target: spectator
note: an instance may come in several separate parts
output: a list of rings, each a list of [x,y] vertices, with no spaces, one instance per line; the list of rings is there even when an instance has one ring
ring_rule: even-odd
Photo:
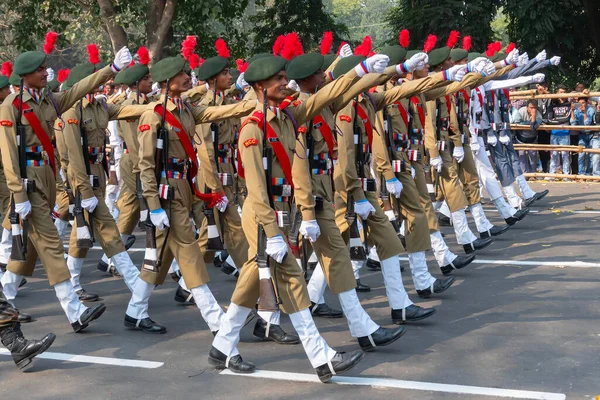
[[[592,172],[594,176],[600,176],[600,154],[592,154]],[[591,146],[594,149],[600,149],[600,131],[594,131],[592,135]],[[600,102],[598,102],[596,108],[596,112],[594,118],[594,125],[600,125]]]
[[[568,99],[553,99],[548,108],[548,112],[546,124],[553,125],[569,125],[571,116],[571,101]],[[557,167],[560,161],[559,158],[562,157],[562,173],[568,175],[570,174],[570,153],[567,151],[560,152],[556,151],[552,151],[550,160],[549,173],[556,173]],[[552,130],[550,141],[552,145],[570,146],[570,130],[560,130]],[[559,85],[557,92],[559,94],[566,93],[566,87],[563,85]]]
[[[585,88],[585,85],[582,83],[577,83],[577,84],[575,88],[575,92],[581,93],[584,92]]]
[[[547,124],[552,99],[538,99],[538,109],[542,116],[543,124]],[[539,154],[539,159],[541,163],[541,172],[548,172],[549,170],[550,152],[542,151]],[[551,132],[547,130],[540,130],[538,133],[538,143],[544,145],[551,145]],[[546,81],[538,84],[537,87],[537,92],[540,94],[549,94],[549,84],[547,79]]]
[[[590,126],[595,120],[595,111],[593,107],[588,104],[587,98],[579,98],[577,103],[572,103],[571,108],[572,111],[570,121],[571,125],[582,126]],[[591,154],[583,152],[578,155],[578,174],[591,176],[592,168]],[[585,130],[583,131],[579,131],[579,138],[578,145],[587,149],[591,148],[591,142],[594,135],[590,130]]]
[[[529,125],[530,130],[516,130],[515,136],[516,140],[516,143],[523,143],[528,144],[537,143],[537,129],[542,122],[542,116],[538,110],[538,101],[533,99],[528,101],[527,106],[521,108],[513,112],[512,118],[514,124]],[[537,167],[537,151],[519,151],[519,159],[523,172],[535,172]]]

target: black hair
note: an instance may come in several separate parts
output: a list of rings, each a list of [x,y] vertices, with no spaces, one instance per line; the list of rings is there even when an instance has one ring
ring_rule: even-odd
[[[527,104],[528,108],[531,105],[535,107],[537,110],[538,106],[538,101],[534,99],[530,99]]]

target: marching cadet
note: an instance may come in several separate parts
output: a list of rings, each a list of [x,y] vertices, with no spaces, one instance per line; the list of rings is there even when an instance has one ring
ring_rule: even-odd
[[[15,62],[14,73],[21,77],[21,93],[9,95],[0,108],[0,146],[3,150],[2,159],[13,206],[18,219],[28,222],[22,227],[27,230],[26,254],[20,254],[25,261],[11,259],[1,280],[4,294],[9,302],[13,303],[23,276],[31,276],[38,256],[46,271],[50,285],[54,286],[57,297],[75,332],[81,332],[94,320],[100,317],[107,307],[101,303],[89,309],[80,302],[70,280],[70,274],[63,255],[64,249],[55,226],[49,216],[55,204],[55,149],[51,142],[53,126],[58,114],[66,112],[80,99],[103,83],[131,61],[131,54],[125,46],[117,52],[113,64],[102,69],[82,80],[66,92],[47,95],[43,89],[47,86],[46,53],[38,51],[31,51],[20,54]],[[17,142],[17,134],[25,136],[20,139],[20,145],[25,145],[26,159],[21,159]],[[4,228],[10,227],[5,218]]]
[[[306,136],[306,142],[312,193],[315,197],[315,215],[321,234],[312,245],[320,261],[317,265],[308,285],[308,290],[311,303],[311,313],[315,316],[333,317],[346,315],[352,336],[357,338],[362,349],[368,351],[393,343],[405,333],[403,326],[395,329],[382,327],[376,324],[365,311],[360,303],[355,290],[356,285],[348,249],[335,222],[335,212],[333,208],[333,187],[332,174],[337,153],[334,132],[334,114],[357,95],[371,87],[372,83],[370,79],[362,78],[341,96],[337,97],[334,103],[322,109],[318,115],[299,128],[299,132]],[[297,107],[308,99],[321,88],[324,82],[323,70],[324,58],[323,54],[304,54],[292,60],[286,68],[287,77],[296,81],[301,91],[298,99],[289,107]],[[327,284],[337,296],[344,312],[333,310],[322,301],[323,293]],[[374,56],[381,58],[385,56]]]
[[[197,156],[192,143],[196,125],[222,119],[240,117],[249,113],[254,107],[254,102],[242,102],[237,104],[214,107],[193,106],[180,98],[182,94],[191,89],[191,80],[185,69],[187,60],[179,56],[164,59],[154,64],[150,71],[153,80],[159,83],[165,92],[158,101],[150,104],[139,120],[139,166],[144,198],[148,206],[151,223],[146,240],[154,239],[154,227],[158,229],[156,233],[156,247],[147,251],[147,255],[128,310],[147,307],[150,295],[155,286],[163,283],[173,259],[177,261],[186,284],[211,331],[219,331],[223,313],[207,285],[209,279],[200,249],[196,242],[189,218],[194,194],[211,207],[223,201],[220,193],[204,194],[194,189],[198,170]]]
[[[3,219],[8,213],[8,209],[10,197],[3,166],[0,158],[0,215]],[[0,105],[4,100],[10,94],[10,86],[8,76],[11,76],[9,71],[7,77],[4,74],[0,75]],[[0,251],[0,280],[8,262],[8,255],[3,248]],[[13,69],[9,61],[3,64],[2,72],[4,73],[6,63],[10,64],[10,69]],[[4,228],[1,228],[3,236],[8,234],[9,232],[4,233]]]
[[[240,153],[247,183],[248,195],[244,204],[242,216],[242,225],[250,246],[249,255],[257,254],[257,259],[251,257],[242,268],[227,312],[209,355],[209,362],[219,369],[229,368],[232,372],[249,373],[255,371],[255,365],[243,360],[237,348],[240,332],[248,315],[254,307],[259,296],[264,299],[266,293],[259,293],[259,286],[271,281],[271,272],[263,256],[268,255],[275,264],[272,279],[276,282],[282,310],[288,314],[298,334],[313,368],[322,382],[327,382],[334,375],[347,371],[357,364],[364,355],[362,351],[347,353],[337,352],[329,347],[316,328],[309,309],[311,304],[302,271],[292,255],[285,237],[289,230],[289,202],[293,187],[296,203],[302,214],[302,233],[314,243],[320,235],[320,229],[315,217],[314,202],[305,151],[305,138],[303,134],[296,137],[296,127],[313,119],[326,107],[347,90],[356,79],[356,75],[361,76],[368,72],[383,70],[388,60],[370,59],[370,64],[363,63],[352,72],[325,87],[298,106],[281,110],[278,105],[286,98],[287,79],[285,71],[286,59],[276,56],[267,55],[250,63],[244,77],[253,87],[258,103],[252,116],[247,119],[240,133]],[[260,269],[257,262],[258,258],[262,260]],[[268,140],[270,146],[263,148]]]

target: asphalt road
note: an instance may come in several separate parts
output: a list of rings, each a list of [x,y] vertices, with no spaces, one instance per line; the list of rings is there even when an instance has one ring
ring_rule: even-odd
[[[197,308],[180,306],[172,300],[177,285],[170,281],[155,290],[151,303],[151,317],[168,327],[168,334],[155,336],[127,330],[123,327],[124,312],[130,295],[121,279],[104,276],[94,268],[102,252],[91,251],[85,264],[82,281],[86,289],[100,294],[109,309],[81,335],[73,332],[40,266],[17,298],[19,309],[33,314],[37,321],[22,326],[27,337],[39,337],[52,330],[58,337],[49,354],[53,359],[39,359],[27,373],[18,372],[7,354],[0,352],[0,389],[3,394],[11,392],[32,399],[177,399],[181,398],[218,399],[365,399],[378,398],[443,399],[489,399],[513,397],[541,399],[585,399],[600,394],[600,325],[600,272],[598,224],[600,217],[600,185],[574,183],[534,183],[533,188],[550,188],[550,194],[533,207],[534,212],[478,255],[478,263],[455,274],[458,280],[450,290],[427,301],[420,300],[415,293],[409,274],[404,272],[405,284],[411,298],[419,304],[438,307],[438,314],[422,323],[410,324],[406,335],[392,345],[368,354],[354,370],[328,384],[315,383],[316,376],[300,346],[285,346],[260,342],[252,336],[252,324],[243,330],[240,350],[244,358],[255,363],[262,373],[254,377],[219,374],[206,361],[212,337]],[[369,293],[359,295],[367,312],[381,325],[392,324],[381,273],[363,271],[363,280],[374,289]],[[319,329],[332,348],[349,351],[359,348],[357,342],[348,332],[346,319],[316,319]],[[209,265],[212,281],[209,286],[221,305],[227,306],[235,281]],[[99,357],[72,361],[57,360],[55,353]],[[444,228],[447,241],[455,253],[462,253],[449,228]],[[489,203],[483,206],[492,222],[502,222]],[[428,259],[432,274],[442,276],[430,253]],[[136,264],[141,264],[144,252],[133,252],[132,257]],[[330,305],[340,307],[337,299],[328,292],[326,298]],[[293,328],[285,316],[282,324],[287,331]],[[141,361],[144,368],[128,364],[130,360]],[[135,247],[143,247],[143,239],[139,237]],[[275,376],[278,370],[290,375]]]

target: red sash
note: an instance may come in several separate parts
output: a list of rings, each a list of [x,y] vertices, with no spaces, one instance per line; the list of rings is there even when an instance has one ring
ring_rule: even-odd
[[[510,102],[510,94],[508,89],[502,89],[507,100],[507,102]]]
[[[467,94],[466,89],[461,89],[460,91],[463,95],[465,101],[468,107],[470,107],[470,96]]]
[[[450,97],[451,96],[445,96],[446,104],[448,111],[448,118],[450,118],[451,112],[452,103]]]
[[[407,129],[408,129],[409,123],[409,117],[407,111],[399,101],[394,103],[396,105],[397,105],[399,111]]]
[[[477,89],[476,87],[476,91],[478,98],[479,99],[481,108],[483,109],[484,105],[484,101],[483,96],[480,89],[479,90],[479,86]]]
[[[287,96],[278,106],[280,110],[282,110],[286,108],[294,101],[294,97],[292,96]]]
[[[194,180],[197,176],[198,172],[198,162],[196,152],[188,135],[178,119],[169,111],[165,112],[162,104],[160,104],[155,106],[154,111],[159,115],[165,115],[165,120],[171,127],[178,137],[186,153],[192,164],[188,178],[192,183],[191,185],[196,196],[205,202],[209,208],[214,207],[221,197],[221,194],[217,193],[213,193],[205,194],[198,191]]]
[[[55,176],[56,174],[56,168],[55,163],[54,148],[49,137],[35,113],[26,103],[21,103],[18,97],[13,100],[13,105],[19,110],[20,106],[22,106],[23,116],[26,118],[41,144],[43,149],[48,155],[50,164]],[[20,139],[23,140],[22,146],[26,146],[24,137]],[[28,112],[24,111],[32,110]]]
[[[313,119],[313,124],[319,124],[319,130],[326,142],[329,150],[329,155],[332,160],[334,159],[334,154],[333,154],[336,143],[335,139],[334,139],[332,131],[330,127],[326,122],[320,113],[318,116]]]
[[[370,147],[372,148],[373,134],[373,128],[370,120],[364,108],[359,104],[356,108],[358,116],[362,119],[367,134]]]
[[[424,110],[419,100],[415,95],[411,99],[412,102],[417,108],[418,113],[422,128],[425,128],[425,115]]]

